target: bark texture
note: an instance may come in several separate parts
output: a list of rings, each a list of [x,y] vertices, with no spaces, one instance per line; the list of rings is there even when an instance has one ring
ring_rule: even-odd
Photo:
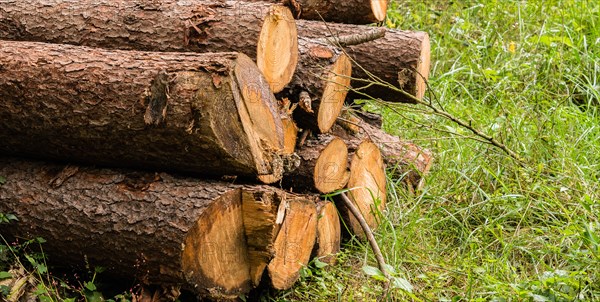
[[[0,152],[12,154],[113,166],[133,166],[145,169],[167,169],[201,174],[224,175],[268,176],[275,180],[281,177],[283,167],[277,153],[283,146],[283,132],[274,97],[254,63],[246,55],[235,53],[218,53],[196,54],[113,51],[66,45],[6,41],[0,44],[0,100]]]
[[[289,6],[297,18],[302,19],[341,23],[360,24],[376,23],[384,20],[386,13],[388,0],[331,0],[327,1],[311,0],[272,0],[269,2],[281,2]],[[248,1],[259,1],[257,0],[245,0]]]
[[[305,129],[310,129],[316,132],[325,133],[332,127],[342,108],[349,88],[352,69],[350,60],[341,50],[325,43],[307,39],[299,39],[299,45],[300,61],[293,79],[284,91],[285,96],[297,103],[303,102],[294,113],[294,118],[300,128]],[[302,97],[303,92],[307,93],[307,97]]]
[[[299,18],[303,19],[341,23],[362,24],[376,23],[384,20],[385,18],[388,0],[337,0],[329,1],[307,0],[285,0],[283,1],[296,11],[299,6],[299,10],[296,14]]]
[[[422,32],[407,31],[388,29],[383,37],[366,43],[345,47],[346,52],[353,60],[353,80],[351,84],[353,89],[372,97],[392,102],[414,102],[401,93],[390,88],[379,85],[374,85],[364,88],[373,80],[367,73],[371,73],[382,81],[400,89],[420,99],[423,97],[426,87],[425,82],[429,76],[430,54],[430,45],[428,33]],[[325,24],[322,22],[297,20],[299,36],[320,39],[325,35],[333,38],[341,36],[358,35],[369,31],[371,27],[365,26],[329,23]],[[368,98],[352,90],[349,94],[350,99]]]
[[[265,61],[278,61],[272,53],[263,52],[263,56],[257,58],[257,47],[268,48],[272,43],[282,44],[287,37],[289,44],[287,60],[279,63],[291,68],[292,73],[287,72],[287,78],[277,78],[279,85],[285,85],[290,79],[297,61],[297,39],[295,29],[282,37],[274,35],[260,41],[263,21],[273,13],[272,7],[278,5],[262,2],[199,0],[180,1],[176,0],[153,1],[137,0],[3,0],[0,6],[0,39],[62,43],[106,48],[157,51],[177,51],[216,52],[235,51],[244,53],[252,58],[256,58],[261,69],[270,65]],[[291,25],[295,22],[291,17],[291,14],[288,9],[283,21]]]
[[[180,285],[204,296],[219,297],[232,297],[250,290],[251,284],[242,201],[243,187],[221,182],[208,182],[185,178],[177,178],[167,174],[143,173],[117,170],[99,169],[24,161],[13,158],[1,158],[0,172],[7,180],[0,188],[0,212],[15,214],[19,220],[11,225],[1,224],[0,229],[3,235],[13,239],[42,237],[47,240],[43,247],[51,262],[79,266],[89,265],[106,267],[106,273],[114,276],[135,277],[147,284],[154,283]],[[272,197],[274,189],[254,187],[251,192],[257,196],[257,191]]]

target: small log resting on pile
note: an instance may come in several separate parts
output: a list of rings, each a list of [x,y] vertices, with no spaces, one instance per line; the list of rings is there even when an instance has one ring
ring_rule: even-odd
[[[50,262],[70,266],[101,266],[107,269],[105,273],[117,277],[136,278],[147,284],[181,286],[203,296],[214,298],[234,298],[248,291],[257,284],[266,265],[283,244],[296,244],[296,249],[287,254],[313,248],[316,224],[315,202],[314,197],[291,196],[286,192],[267,186],[244,186],[214,181],[201,181],[196,179],[177,177],[164,173],[149,173],[71,166],[25,161],[13,158],[1,158],[0,173],[7,180],[0,187],[0,213],[14,213],[19,220],[10,224],[0,224],[0,232],[8,241],[42,237],[47,240],[43,247]],[[287,237],[278,236],[277,213],[280,203],[286,204],[288,197],[291,211],[280,221]],[[305,221],[297,226],[299,220]]]
[[[346,116],[345,119],[352,122],[349,126],[344,127],[339,124],[346,124],[346,122],[339,123],[332,128],[332,133],[337,136],[343,139],[348,146],[349,150],[356,150],[362,141],[368,138],[378,145],[381,151],[384,162],[394,176],[403,178],[410,191],[421,189],[424,184],[424,176],[428,174],[433,162],[433,157],[430,151],[422,148],[411,142],[404,141],[397,136],[389,134],[383,131],[380,124],[366,122],[368,119],[358,118],[355,114],[350,117]]]
[[[325,133],[333,126],[343,106],[350,84],[352,68],[350,59],[337,48],[322,42],[305,39],[299,39],[300,62],[292,80],[283,93],[294,102],[298,104],[298,108],[294,112],[294,118],[300,128],[305,129],[310,129],[318,133]]]
[[[310,0],[271,0],[268,2],[280,2],[286,5],[290,8],[297,19],[301,19],[354,24],[365,24],[381,22],[385,19],[387,10],[388,0],[330,0],[326,1]],[[243,0],[246,1],[260,1],[258,0]]]
[[[265,182],[275,182],[283,175],[283,165],[278,153],[283,147],[282,125],[274,97],[256,65],[245,55],[236,53],[216,53],[198,54],[113,51],[66,45],[5,41],[0,44],[0,139],[0,153],[22,155],[114,166],[133,166],[145,169],[163,169],[215,175],[241,175],[257,177]]]
[[[308,264],[316,240],[317,226],[317,197],[311,199],[307,198],[292,198],[286,199],[286,204],[280,204],[281,208],[279,219],[283,216],[284,220],[279,231],[274,243],[274,256],[267,267],[268,274],[271,286],[276,289],[281,290],[289,289],[300,277],[299,270]]]
[[[378,146],[369,140],[364,140],[354,151],[350,168],[350,177],[347,186],[349,190],[347,194],[350,200],[358,209],[371,229],[375,229],[379,223],[379,215],[386,209],[386,181],[385,166]],[[340,203],[340,213],[352,232],[360,238],[365,238],[365,235],[359,223],[347,207]]]
[[[209,52],[238,51],[256,59],[257,64],[271,85],[272,91],[280,91],[291,79],[298,59],[296,26],[290,10],[283,5],[260,2],[201,0],[178,1],[174,0],[155,1],[133,0],[21,0],[17,1],[3,1],[0,7],[0,39],[62,43],[106,48],[157,51],[184,51]]]
[[[428,34],[424,32],[389,29],[385,30],[384,36],[370,41],[369,32],[372,28],[367,26],[327,23],[313,21],[297,20],[299,36],[316,39],[323,39],[324,34],[331,44],[335,45],[346,40],[355,40],[350,43],[340,43],[350,45],[344,49],[353,60],[353,80],[351,84],[354,90],[348,94],[351,99],[367,98],[365,95],[391,102],[414,102],[402,93],[388,87],[369,83],[374,81],[367,73],[371,73],[381,81],[400,89],[420,100],[424,95],[430,67],[430,43]],[[360,35],[365,35],[364,40],[368,42],[361,43]]]
[[[313,252],[313,256],[318,258],[321,261],[332,265],[336,263],[336,254],[340,251],[341,235],[341,229],[339,215],[334,203],[325,201],[320,201],[317,205],[318,216],[317,229],[317,238]]]
[[[304,0],[284,0],[283,2],[289,6],[294,12],[297,18],[302,19],[313,20],[342,23],[359,24],[365,24],[381,22],[385,19],[386,15],[388,0],[340,0],[326,1]]]
[[[348,164],[348,150],[346,145],[343,140],[330,135],[320,135],[314,138],[310,138],[305,141],[301,148],[297,149],[296,152],[300,158],[300,165],[294,170],[285,174],[282,183],[283,186],[290,189],[295,192],[314,192],[329,193],[341,189],[345,187],[349,179]]]

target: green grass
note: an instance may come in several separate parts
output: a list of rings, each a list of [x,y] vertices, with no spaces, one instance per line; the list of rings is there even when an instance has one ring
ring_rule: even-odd
[[[472,133],[443,118],[422,112],[424,108],[400,104],[390,109],[376,104],[371,107],[383,113],[386,129],[433,151],[435,163],[422,191],[411,194],[405,193],[393,178],[390,182],[391,201],[376,236],[386,259],[399,276],[409,281],[413,287],[412,293],[399,289],[392,290],[392,301],[600,301],[600,5],[593,1],[491,1],[417,1],[394,3],[387,26],[429,32],[432,40],[432,63],[429,100],[435,100],[447,111],[499,140],[524,159],[525,165],[519,165],[498,148],[467,138]],[[273,294],[271,300],[324,301],[375,301],[382,293],[381,283],[362,272],[362,266],[377,266],[369,247],[352,240],[346,245],[339,266],[322,268],[312,265],[298,286],[289,291]]]

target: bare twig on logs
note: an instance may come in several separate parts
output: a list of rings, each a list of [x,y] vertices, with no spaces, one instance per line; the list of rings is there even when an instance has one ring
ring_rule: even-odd
[[[340,194],[344,204],[358,221],[364,232],[375,255],[379,267],[381,271],[387,280],[386,285],[386,291],[389,285],[391,278],[386,268],[386,262],[376,241],[374,235],[366,221],[357,208],[347,196],[344,192],[340,193]]]
[[[334,46],[342,46],[342,47],[362,44],[371,41],[384,37],[386,32],[386,28],[377,28],[367,32],[356,34],[329,37],[318,39],[316,40],[327,43]]]

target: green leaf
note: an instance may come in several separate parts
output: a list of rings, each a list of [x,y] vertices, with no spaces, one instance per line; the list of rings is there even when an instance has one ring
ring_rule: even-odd
[[[0,296],[8,296],[10,294],[11,288],[9,286],[5,285],[0,285]]]
[[[383,273],[376,267],[366,265],[362,267],[363,272],[368,275],[371,276],[373,276],[378,275],[383,276]]]
[[[7,278],[12,278],[12,274],[9,272],[5,271],[1,271],[0,274],[0,280],[9,279]]]
[[[8,219],[10,221],[18,221],[18,218],[13,214],[7,214],[5,215],[6,219]]]
[[[329,265],[328,264],[319,260],[318,257],[317,259],[316,257],[314,262],[316,267],[320,269],[325,267]]]
[[[37,237],[35,240],[36,242],[42,244],[46,242],[46,240],[41,237]]]
[[[43,264],[39,264],[36,268],[39,274],[44,274],[48,272],[48,271],[47,267]]]
[[[412,293],[414,287],[412,285],[409,281],[403,278],[398,277],[394,277],[393,280],[393,287],[397,288],[402,289],[410,293]]]
[[[102,294],[100,292],[94,291],[91,293],[86,293],[86,298],[87,302],[104,302],[104,298]]]
[[[84,284],[85,288],[91,291],[95,291],[96,290],[96,286],[95,285],[93,282],[85,282]]]
[[[4,184],[6,182],[6,178],[2,176],[0,176],[0,185]]]

